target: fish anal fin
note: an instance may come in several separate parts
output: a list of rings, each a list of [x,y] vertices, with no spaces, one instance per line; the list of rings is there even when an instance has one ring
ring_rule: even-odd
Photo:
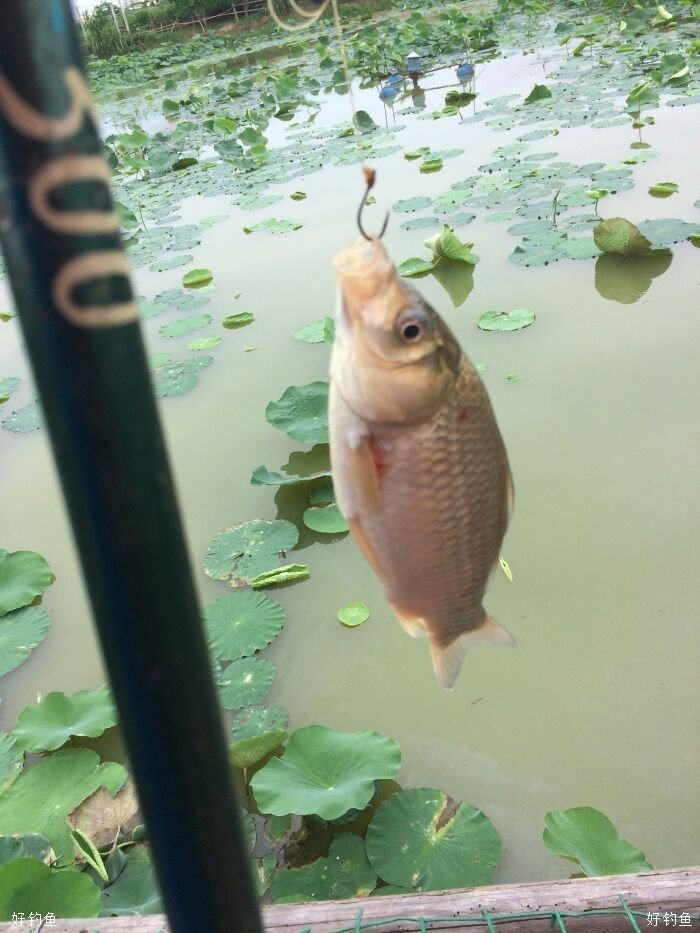
[[[392,609],[405,632],[411,637],[416,638],[428,636],[427,624],[422,617],[416,616],[396,605],[391,604]]]
[[[440,645],[431,638],[429,644],[434,673],[441,686],[448,690],[452,690],[461,669],[466,651],[474,645],[481,643],[507,645],[514,646],[515,642],[510,634],[488,614],[484,613],[482,624],[476,628],[470,629],[464,632],[447,645]]]

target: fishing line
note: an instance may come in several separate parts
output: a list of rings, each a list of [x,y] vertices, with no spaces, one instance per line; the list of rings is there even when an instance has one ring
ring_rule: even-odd
[[[284,22],[275,9],[273,0],[267,0],[267,5],[271,18],[284,30],[290,32],[297,32],[306,28],[317,22],[330,6],[332,6],[338,45],[350,102],[352,126],[356,129],[356,112],[346,46],[338,5],[338,0],[326,0],[318,10],[314,12],[302,9],[295,0],[287,0],[293,10],[306,21],[295,24]]]

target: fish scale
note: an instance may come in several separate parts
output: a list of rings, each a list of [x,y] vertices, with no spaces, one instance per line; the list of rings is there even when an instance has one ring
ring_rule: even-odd
[[[508,519],[510,479],[506,453],[486,391],[479,377],[446,325],[411,286],[401,282],[379,241],[350,254],[350,264],[337,260],[341,298],[332,364],[329,415],[332,464],[337,501],[361,547],[373,567],[401,624],[412,635],[428,635],[435,674],[444,687],[452,687],[467,647],[474,641],[513,643],[509,635],[483,611],[482,601],[491,570],[496,565]],[[401,336],[401,325],[419,323],[425,332],[411,342]]]

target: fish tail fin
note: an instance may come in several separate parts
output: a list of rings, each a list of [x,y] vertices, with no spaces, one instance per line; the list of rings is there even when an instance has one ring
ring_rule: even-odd
[[[514,639],[503,627],[484,611],[481,624],[477,627],[464,632],[448,645],[442,646],[430,639],[429,644],[431,659],[435,675],[441,686],[448,690],[452,690],[460,672],[465,654],[468,648],[479,643],[510,645],[515,645]]]

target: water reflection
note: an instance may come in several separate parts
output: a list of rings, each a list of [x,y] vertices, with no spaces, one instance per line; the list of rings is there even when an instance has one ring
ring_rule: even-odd
[[[474,287],[473,267],[463,262],[443,258],[431,272],[434,277],[447,292],[455,308],[459,307],[464,303]]]
[[[667,271],[672,262],[673,254],[669,249],[655,249],[646,255],[625,257],[609,254],[602,255],[597,259],[595,269],[595,288],[604,299],[624,304],[632,304],[638,301],[647,291],[653,280]]]

